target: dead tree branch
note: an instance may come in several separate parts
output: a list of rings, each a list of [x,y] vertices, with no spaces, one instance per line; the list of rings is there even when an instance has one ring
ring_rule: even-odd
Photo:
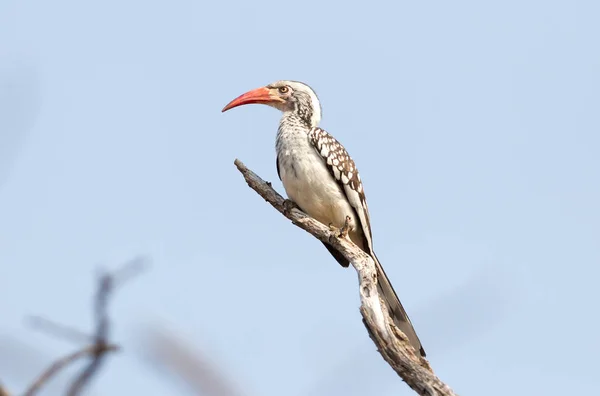
[[[88,364],[72,382],[66,394],[70,396],[77,396],[87,386],[91,379],[98,371],[108,353],[118,351],[119,347],[109,341],[110,324],[107,310],[108,300],[116,286],[133,275],[139,273],[144,263],[142,259],[136,259],[131,261],[118,271],[114,273],[102,273],[98,281],[98,287],[94,301],[94,313],[96,325],[94,337],[86,337],[80,332],[52,322],[42,318],[36,318],[34,322],[37,327],[55,332],[63,337],[72,336],[78,341],[87,338],[92,339],[90,344],[53,362],[29,387],[25,392],[23,396],[33,396],[54,376],[63,369],[79,359],[86,357],[90,358]]]
[[[51,364],[31,385],[24,395],[29,396],[35,395],[50,379],[63,369],[81,358],[88,356],[92,356],[118,350],[118,346],[114,345],[107,345],[100,350],[97,350],[97,345],[89,345],[66,356],[62,357]]]
[[[456,395],[449,386],[442,382],[434,373],[427,360],[417,355],[406,337],[393,323],[377,291],[377,278],[375,264],[370,256],[355,245],[339,231],[333,232],[326,226],[312,218],[297,208],[291,207],[285,199],[272,188],[271,183],[265,181],[245,166],[240,160],[236,159],[234,163],[245,179],[248,185],[277,210],[296,225],[320,240],[329,244],[342,254],[350,261],[357,272],[359,280],[359,291],[361,302],[360,311],[371,338],[375,343],[383,358],[406,383],[419,395],[430,396],[452,396]]]

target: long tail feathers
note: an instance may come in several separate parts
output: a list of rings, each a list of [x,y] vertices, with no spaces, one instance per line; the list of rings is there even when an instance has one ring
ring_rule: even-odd
[[[381,296],[387,304],[388,310],[395,324],[408,338],[412,346],[425,358],[426,354],[407,314],[395,292],[382,266],[374,253],[372,255],[375,262],[378,274],[378,289]],[[348,267],[349,263],[342,254],[326,243],[323,243],[339,264],[344,267]]]
[[[407,314],[395,292],[383,268],[373,252],[372,258],[373,257],[377,268],[378,276],[378,288],[381,295],[388,307],[389,312],[395,324],[408,338],[412,346],[424,357],[426,356],[425,350],[424,350],[411,322]]]

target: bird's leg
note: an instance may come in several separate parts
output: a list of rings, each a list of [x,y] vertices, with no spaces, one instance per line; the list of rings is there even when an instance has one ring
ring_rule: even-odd
[[[352,219],[348,216],[346,216],[346,219],[344,224],[341,228],[337,228],[333,223],[329,223],[329,228],[331,232],[336,233],[338,237],[342,238],[346,238],[348,235],[349,231],[353,228],[350,223]]]
[[[296,209],[301,210],[297,204],[293,201],[288,199],[285,199],[283,203],[283,214],[287,216],[288,215],[289,215],[292,209]]]
[[[342,238],[346,238],[348,234],[351,229],[352,228],[350,222],[352,221],[351,220],[350,216],[346,216],[345,222],[343,227],[340,230],[340,234],[338,235]]]

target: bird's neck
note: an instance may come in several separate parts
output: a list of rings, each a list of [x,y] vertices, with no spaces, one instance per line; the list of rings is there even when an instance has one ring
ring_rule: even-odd
[[[288,111],[284,112],[280,121],[279,129],[280,131],[287,130],[303,130],[307,133],[317,125],[312,125],[310,120],[305,117],[301,116],[298,112],[294,111]]]
[[[292,112],[284,112],[280,122],[276,138],[276,148],[278,153],[284,152],[289,153],[303,152],[309,144],[308,135],[312,127],[301,117],[299,115]]]

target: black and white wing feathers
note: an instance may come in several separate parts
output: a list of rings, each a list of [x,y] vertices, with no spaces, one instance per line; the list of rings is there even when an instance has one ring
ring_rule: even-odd
[[[311,129],[308,136],[311,143],[324,160],[327,167],[333,177],[343,190],[349,202],[355,211],[367,243],[365,245],[370,251],[366,252],[373,255],[372,235],[370,223],[370,218],[365,194],[358,170],[353,160],[343,146],[336,139],[323,129],[316,127]]]
[[[375,254],[373,248],[370,218],[363,186],[355,163],[346,150],[337,140],[323,129],[316,127],[311,129],[308,135],[310,142],[323,159],[332,176],[342,188],[348,201],[358,216],[365,240],[364,246],[369,251],[365,250],[374,260],[378,274],[378,287],[389,308],[391,316],[396,324],[407,336],[415,348],[422,356],[426,356],[425,352],[409,318],[398,297],[388,277]],[[338,252],[327,244],[323,244],[342,266],[349,266],[347,260]]]

